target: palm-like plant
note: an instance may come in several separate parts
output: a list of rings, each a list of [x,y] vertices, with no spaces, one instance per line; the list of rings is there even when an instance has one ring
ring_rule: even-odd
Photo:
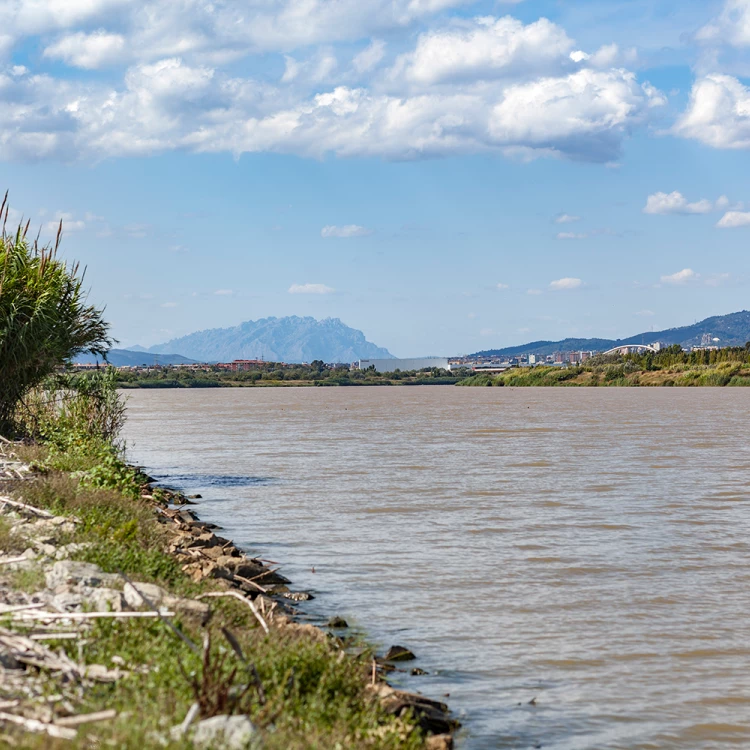
[[[88,351],[103,356],[113,343],[108,334],[109,326],[103,319],[103,311],[86,303],[86,294],[78,264],[69,266],[57,257],[62,230],[61,222],[54,245],[39,247],[37,242],[27,241],[28,223],[11,234],[6,232],[8,214],[7,193],[0,209],[0,363],[0,434],[13,430],[13,415],[26,394],[67,361],[78,354]]]

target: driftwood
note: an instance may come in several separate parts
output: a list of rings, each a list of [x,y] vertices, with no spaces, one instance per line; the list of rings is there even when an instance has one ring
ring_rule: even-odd
[[[248,584],[257,589],[262,593],[267,594],[268,590],[259,584],[255,583],[253,579],[248,579],[242,576],[235,574],[234,579],[239,581],[242,583]]]
[[[235,598],[245,603],[251,610],[253,614],[260,624],[266,634],[269,634],[270,629],[253,602],[238,592],[234,591],[227,591],[225,592],[210,592],[198,596],[197,599],[207,598],[230,597]]]
[[[77,715],[56,719],[54,724],[60,727],[75,727],[84,724],[112,719],[117,716],[117,711],[113,709],[110,709],[87,714]]]
[[[61,619],[80,620],[110,618],[120,619],[137,618],[173,617],[176,613],[165,611],[147,611],[141,612],[135,611],[109,612],[97,612],[65,613],[30,610],[26,610],[17,614],[13,619],[28,620],[52,620]]]
[[[45,733],[52,737],[63,739],[74,739],[77,735],[76,729],[74,729],[47,723],[33,719],[28,719],[24,717],[4,712],[0,712],[0,721],[12,723],[22,727],[28,731],[39,733]]]
[[[0,565],[4,565],[28,561],[30,559],[24,555],[13,558],[5,559],[0,561]]]
[[[27,511],[40,517],[50,519],[56,517],[52,513],[21,502],[10,500],[8,497],[0,496],[0,502],[11,507]],[[71,521],[75,522],[78,520],[70,518]]]

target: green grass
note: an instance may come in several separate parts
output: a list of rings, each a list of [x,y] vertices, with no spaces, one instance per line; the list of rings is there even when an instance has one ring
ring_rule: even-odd
[[[292,624],[264,634],[244,604],[231,598],[211,599],[213,615],[207,628],[192,620],[175,618],[175,625],[197,645],[210,633],[210,665],[205,671],[201,659],[160,620],[96,620],[81,652],[76,641],[46,642],[51,649],[63,648],[74,660],[114,667],[113,656],[124,660],[129,676],[111,684],[98,684],[81,692],[73,685],[57,684],[54,688],[71,700],[79,713],[114,708],[120,713],[115,721],[87,725],[71,743],[5,729],[19,748],[125,748],[190,747],[185,741],[163,744],[170,728],[180,723],[196,696],[192,682],[202,683],[197,694],[203,700],[238,700],[232,710],[248,714],[261,731],[266,750],[298,750],[309,749],[417,750],[424,745],[424,735],[410,716],[399,718],[387,715],[366,689],[372,656],[365,648],[359,657],[344,654],[338,641]],[[88,546],[73,557],[95,563],[108,572],[122,571],[135,580],[154,581],[185,597],[217,589],[219,582],[193,583],[166,550],[168,538],[151,505],[135,497],[140,477],[130,473],[130,492],[93,487],[81,477],[50,469],[36,481],[23,483],[24,502],[79,519],[75,532],[58,542],[88,542]],[[13,573],[6,581],[23,590],[36,591],[44,586],[43,571],[37,567]],[[243,693],[253,679],[248,665],[254,665],[266,696],[263,704],[255,687]],[[246,661],[239,661],[221,630],[227,628],[239,643]],[[50,466],[50,453],[36,448],[33,459],[41,466]],[[81,458],[58,456],[53,461],[82,464]],[[118,466],[105,467],[116,474]]]

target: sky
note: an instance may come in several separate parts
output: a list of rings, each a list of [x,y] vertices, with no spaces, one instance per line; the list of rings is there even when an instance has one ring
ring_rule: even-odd
[[[747,308],[750,275],[750,0],[505,0],[0,0],[0,188],[10,190],[11,220],[29,219],[45,241],[63,219],[62,255],[85,265],[90,300],[105,307],[119,346],[152,345],[192,332],[272,316],[338,317],[398,356],[454,355],[541,339],[630,336]]]

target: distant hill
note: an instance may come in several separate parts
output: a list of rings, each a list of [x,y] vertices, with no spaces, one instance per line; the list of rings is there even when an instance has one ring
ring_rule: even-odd
[[[149,348],[149,353],[177,352],[186,357],[205,362],[230,361],[237,359],[263,359],[267,361],[287,362],[291,363],[310,362],[317,359],[327,362],[352,362],[360,359],[381,358],[393,358],[388,351],[368,341],[362,332],[347,326],[337,318],[330,318],[319,321],[312,317],[291,316],[282,318],[271,317],[254,321],[248,321],[234,327],[213,329],[198,332]]]
[[[177,354],[162,354],[144,353],[145,351],[118,349],[111,349],[108,353],[108,360],[110,364],[117,367],[161,364],[162,365],[190,364],[196,361]],[[101,357],[97,357],[90,354],[82,354],[75,358],[74,362],[78,364],[89,363],[102,363]]]
[[[585,339],[570,338],[559,341],[538,341],[518,346],[479,352],[471,356],[517,356],[530,353],[545,355],[560,351],[604,351],[620,345],[660,342],[667,344],[679,344],[684,347],[699,346],[703,335],[708,334],[719,339],[717,346],[742,346],[750,340],[750,312],[742,311],[721,316],[713,316],[692,325],[653,332],[640,333],[625,339],[614,340],[597,338]]]

